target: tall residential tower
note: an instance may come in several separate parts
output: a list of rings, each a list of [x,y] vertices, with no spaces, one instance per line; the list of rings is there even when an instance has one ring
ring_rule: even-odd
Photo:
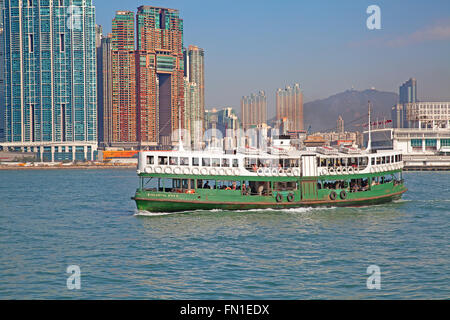
[[[91,0],[33,1],[4,0],[4,56],[3,63],[5,67],[5,130],[6,142],[2,144],[5,149],[37,152],[42,160],[46,161],[94,159],[97,147],[97,95],[95,29],[95,9]]]
[[[294,84],[293,87],[288,86],[284,89],[278,89],[276,93],[276,117],[277,121],[287,118],[289,125],[289,131],[300,131],[304,130],[303,105],[303,95],[300,88],[299,84]]]
[[[179,10],[147,6],[140,6],[136,16],[137,29],[137,50],[136,54],[137,68],[137,102],[139,113],[138,137],[142,145],[146,143],[169,146],[175,141],[171,134],[178,129],[179,123],[184,126],[184,83],[183,38],[183,21],[179,16]]]
[[[254,127],[260,126],[264,123],[267,124],[267,99],[264,91],[260,91],[257,95],[253,94],[246,96],[242,97],[241,102],[241,106],[242,126],[244,130]]]

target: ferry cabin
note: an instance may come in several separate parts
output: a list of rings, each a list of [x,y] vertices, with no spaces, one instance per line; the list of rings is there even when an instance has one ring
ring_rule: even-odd
[[[227,209],[252,208],[297,206],[298,204],[317,205],[356,205],[368,199],[375,203],[379,201],[389,200],[400,195],[407,190],[403,187],[402,172],[403,164],[401,154],[394,152],[349,154],[340,152],[324,153],[315,153],[300,151],[293,151],[286,155],[237,153],[233,154],[199,151],[151,151],[139,153],[138,174],[140,178],[140,186],[135,197],[139,209],[154,211],[168,211],[220,208]]]

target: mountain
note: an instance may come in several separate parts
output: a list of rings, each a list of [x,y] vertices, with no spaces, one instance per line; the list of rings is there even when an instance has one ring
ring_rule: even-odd
[[[357,124],[367,123],[368,101],[372,103],[372,122],[378,118],[381,122],[384,118],[391,119],[391,109],[398,101],[398,94],[390,92],[384,92],[373,89],[363,91],[351,90],[336,94],[325,99],[312,101],[304,104],[304,117],[305,129],[308,129],[310,125],[313,132],[320,131],[331,131],[336,130],[337,122],[339,115],[343,117],[346,131],[361,130],[362,126],[354,126]]]

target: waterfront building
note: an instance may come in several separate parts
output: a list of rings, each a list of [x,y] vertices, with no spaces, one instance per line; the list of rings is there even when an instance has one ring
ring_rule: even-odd
[[[189,82],[187,76],[185,79],[185,91],[184,95],[185,105],[185,114],[184,118],[185,122],[184,127],[189,133],[190,137],[190,141],[185,141],[185,142],[193,145],[200,148],[203,135],[203,128],[202,121],[204,114],[200,114],[200,98],[199,89],[196,82]]]
[[[149,6],[140,6],[136,15],[137,25],[137,45],[136,58],[138,62],[137,69],[137,95],[139,115],[138,135],[141,145],[154,145],[158,143],[163,146],[172,146],[176,138],[172,137],[172,132],[177,132],[180,123],[184,126],[184,94],[185,90],[184,79],[183,40],[183,21],[179,16],[179,10]]]
[[[264,91],[260,91],[257,95],[253,94],[246,96],[242,97],[241,102],[241,106],[242,126],[244,130],[246,130],[253,127],[257,127],[263,124],[267,124],[267,99]]]
[[[410,78],[410,79],[401,85],[399,89],[399,102],[400,104],[409,103],[413,103],[417,102],[417,83],[416,79],[412,78]]]
[[[2,11],[4,0],[0,0],[0,142],[4,141],[5,114],[5,99],[4,92],[5,94],[4,81],[4,65],[3,61],[4,57],[3,34],[3,16]]]
[[[188,92],[194,93],[199,96],[197,100],[192,97],[187,97],[185,92],[185,103],[186,113],[191,115],[190,121],[185,121],[186,125],[190,127],[192,141],[203,136],[205,125],[204,116],[205,112],[204,83],[204,50],[196,46],[190,45],[188,49],[184,49],[184,53],[185,83],[190,83],[190,89]],[[192,132],[196,132],[195,137]],[[189,105],[187,102],[189,100]]]
[[[303,95],[300,88],[299,84],[294,84],[293,87],[288,86],[284,89],[278,89],[276,93],[276,118],[278,121],[286,117],[290,122],[290,130],[297,131],[304,131],[303,104]]]
[[[91,0],[53,1],[27,1],[5,0],[3,12],[4,24],[3,36],[4,54],[2,63],[5,68],[5,141],[2,145],[4,150],[13,151],[34,152],[44,161],[79,160],[92,160],[96,158],[97,150],[97,97],[95,25],[95,8]],[[77,5],[77,14],[70,16],[70,5]]]
[[[134,35],[134,13],[130,11],[117,11],[112,23],[111,50],[111,66],[112,96],[111,129],[112,133],[111,142],[117,145],[121,144],[126,147],[137,146],[137,121],[136,98],[136,79]]]
[[[400,151],[404,154],[405,166],[412,169],[418,169],[429,168],[433,169],[450,167],[450,102],[422,102],[418,103],[399,104],[402,108],[402,113],[401,118],[406,126],[381,129],[373,129],[371,136],[371,144],[373,150],[388,150],[392,149]],[[366,146],[368,139],[368,131],[364,132],[364,139]]]
[[[112,90],[112,46],[111,48],[112,40],[112,34],[108,34],[107,36],[102,36],[101,43],[101,50],[99,60],[101,65],[100,70],[101,74],[98,78],[102,80],[98,84],[99,89],[102,93],[102,102],[99,101],[99,110],[103,110],[101,111],[103,122],[103,130],[102,139],[98,138],[102,147],[110,146],[113,140],[112,111],[113,107],[112,100],[113,95]]]

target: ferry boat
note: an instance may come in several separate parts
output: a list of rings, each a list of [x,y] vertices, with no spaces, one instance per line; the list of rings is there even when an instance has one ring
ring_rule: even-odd
[[[401,153],[393,151],[373,152],[351,148],[318,147],[314,151],[304,150],[297,150],[290,146],[289,139],[281,137],[265,152],[249,148],[241,148],[229,153],[215,150],[195,151],[178,150],[170,151],[140,151],[137,172],[141,183],[133,198],[139,210],[154,212],[169,212],[218,209],[229,210],[261,209],[268,208],[279,209],[321,206],[329,207],[350,206],[362,206],[383,203],[399,199],[406,190],[402,175],[403,163]]]

